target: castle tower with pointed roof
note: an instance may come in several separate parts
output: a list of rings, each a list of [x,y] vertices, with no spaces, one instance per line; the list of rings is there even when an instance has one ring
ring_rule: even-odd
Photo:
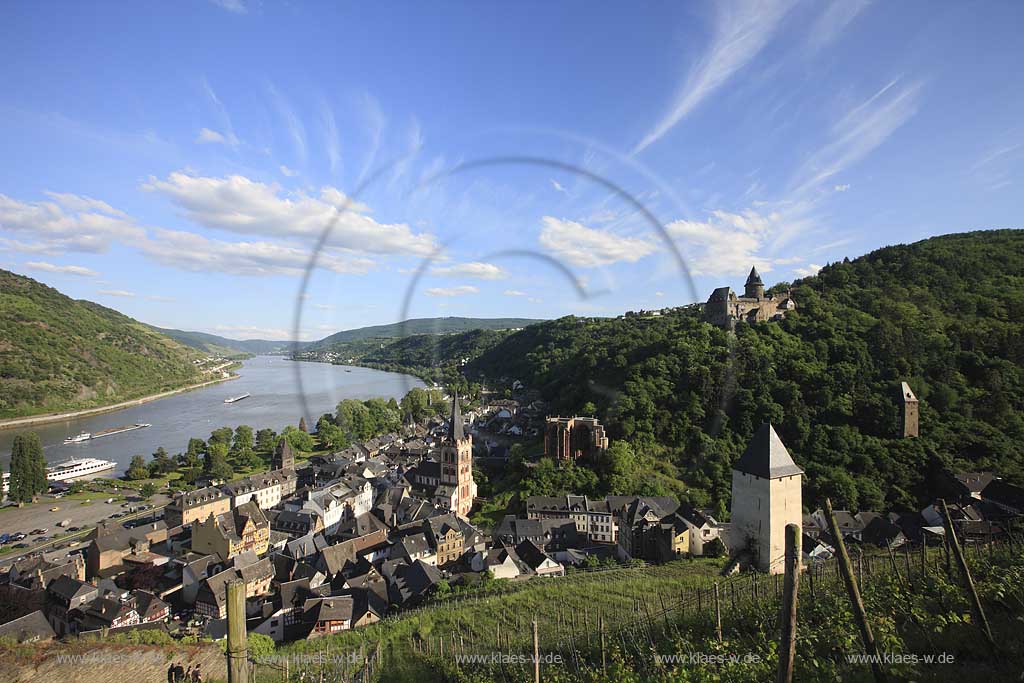
[[[802,471],[795,463],[771,424],[765,423],[757,431],[743,454],[733,466],[731,527],[729,533],[730,551],[733,556],[745,551],[751,553],[753,566],[760,570],[775,573],[784,573],[785,527],[789,524],[802,525]]]
[[[787,312],[796,309],[796,304],[789,293],[777,294],[766,294],[764,284],[756,268],[752,267],[745,283],[744,296],[739,296],[728,286],[716,288],[704,305],[704,317],[709,323],[732,330],[737,322],[753,323],[781,319]]]
[[[451,510],[461,517],[468,518],[477,490],[472,473],[472,434],[466,434],[457,393],[452,391],[452,409],[450,417],[449,432],[440,449],[441,461],[441,470],[440,485],[435,497],[450,501]]]

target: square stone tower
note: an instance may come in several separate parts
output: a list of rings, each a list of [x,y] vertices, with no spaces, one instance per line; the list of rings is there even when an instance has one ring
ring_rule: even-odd
[[[753,564],[757,569],[773,573],[784,573],[785,527],[790,523],[802,525],[802,471],[794,462],[772,426],[767,423],[759,428],[745,451],[733,467],[731,528],[729,533],[730,551],[733,556],[744,551],[751,551]]]
[[[457,394],[453,391],[453,402],[448,437],[440,448],[441,456],[441,485],[455,489],[456,493],[456,505],[452,511],[460,517],[468,518],[477,490],[472,471],[472,435],[465,432]]]
[[[902,436],[904,438],[919,437],[919,401],[907,382],[901,382],[901,398]]]

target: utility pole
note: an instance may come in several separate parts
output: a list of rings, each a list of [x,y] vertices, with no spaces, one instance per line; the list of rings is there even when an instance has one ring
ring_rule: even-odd
[[[835,518],[830,500],[826,498],[825,503],[825,508],[831,533],[836,543],[836,549],[839,554],[839,566],[862,637],[867,655],[871,658],[871,667],[876,683],[885,683],[886,678],[881,668],[879,653],[866,613],[859,589],[841,531]]]
[[[796,641],[797,607],[801,567],[801,528],[795,524],[787,524],[785,531],[785,577],[780,621],[782,626],[779,650],[779,658],[777,683],[792,683]]]
[[[248,683],[247,638],[245,615],[245,585],[243,581],[236,579],[228,582],[226,587],[227,599],[227,624],[228,628],[227,657],[228,679],[229,683]]]

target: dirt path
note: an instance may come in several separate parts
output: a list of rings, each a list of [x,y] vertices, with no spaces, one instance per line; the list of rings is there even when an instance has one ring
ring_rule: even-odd
[[[163,398],[238,378],[238,374],[227,377],[211,380],[173,390],[147,396],[106,406],[62,413],[30,416],[0,420],[0,430],[34,425],[60,421],[115,411],[136,406]]]

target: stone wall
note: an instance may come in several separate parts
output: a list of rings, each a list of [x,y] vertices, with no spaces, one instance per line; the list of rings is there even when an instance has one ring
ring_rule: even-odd
[[[173,662],[181,662],[184,667],[200,665],[204,683],[227,680],[225,657],[218,644],[208,643],[191,645],[161,646],[77,643],[70,644],[56,643],[42,645],[19,645],[0,647],[0,667],[3,682],[13,683],[166,683],[168,666]]]

